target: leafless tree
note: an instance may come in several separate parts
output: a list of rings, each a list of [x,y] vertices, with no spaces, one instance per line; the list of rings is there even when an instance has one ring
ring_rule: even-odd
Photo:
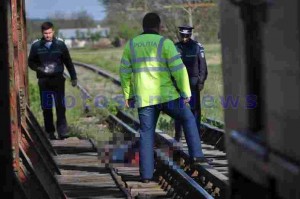
[[[204,2],[209,3],[213,3],[213,0],[99,0],[106,8],[107,17],[105,21],[106,25],[112,26],[116,29],[127,23],[130,28],[135,28],[137,33],[141,28],[140,26],[142,18],[147,12],[157,12],[162,18],[165,29],[163,33],[164,35],[169,37],[174,40],[177,40],[178,36],[178,25],[191,25],[195,27],[195,35],[199,34],[199,39],[208,40],[213,35],[217,35],[219,25],[218,12],[218,7],[216,6],[209,8],[201,7],[200,4]]]

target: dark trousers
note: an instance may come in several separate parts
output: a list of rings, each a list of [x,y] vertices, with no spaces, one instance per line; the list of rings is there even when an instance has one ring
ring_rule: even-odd
[[[183,126],[184,131],[187,142],[189,154],[191,158],[204,156],[202,150],[201,141],[197,129],[194,117],[192,113],[188,107],[184,104],[182,99],[177,99],[172,101],[160,104],[144,107],[138,108],[138,111],[140,123],[140,141],[140,173],[142,179],[150,179],[153,177],[154,165],[154,135],[157,122],[160,112],[163,111],[171,117],[180,121]]]
[[[201,121],[200,123],[201,115],[201,106],[200,95],[200,91],[197,85],[193,85],[192,87],[191,85],[191,92],[192,94],[191,99],[189,103],[191,110],[195,118],[200,138],[201,136],[200,131],[200,127]],[[175,121],[175,138],[178,142],[182,136],[182,124],[180,121],[176,120]]]
[[[47,133],[52,134],[55,132],[55,128],[53,120],[53,114],[52,110],[53,106],[53,101],[55,102],[55,106],[56,110],[57,120],[56,124],[57,130],[58,135],[63,136],[67,134],[67,123],[65,114],[66,110],[65,105],[65,78],[63,77],[49,77],[47,78],[39,78],[38,82],[40,93],[41,107],[43,112],[45,129]]]

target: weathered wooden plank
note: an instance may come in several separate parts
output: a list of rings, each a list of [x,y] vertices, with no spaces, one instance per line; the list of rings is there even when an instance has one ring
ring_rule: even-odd
[[[147,188],[156,188],[160,189],[160,187],[157,182],[144,183],[136,181],[126,181],[126,184],[128,188],[132,189]]]
[[[138,196],[136,197],[146,197],[151,198],[160,196],[161,197],[168,195],[166,194],[168,193],[162,190],[163,189],[157,190],[159,189],[132,189],[131,192],[132,196],[134,197]]]
[[[67,138],[69,139],[59,140],[52,140],[51,143],[54,148],[58,154],[69,154],[87,152],[95,152],[96,150],[94,147],[93,143],[88,140],[80,140],[77,138]]]
[[[77,184],[84,183],[94,183],[101,182],[101,184],[105,183],[113,183],[114,185],[114,182],[110,174],[100,174],[88,175],[84,175],[80,174],[82,175],[76,175],[76,178],[74,178],[74,175],[63,175],[57,176],[58,181],[62,184],[67,183],[79,183]]]
[[[212,159],[212,162],[209,163],[214,167],[218,167],[219,166],[223,167],[228,165],[228,160],[222,160],[216,159]]]
[[[214,156],[224,156],[225,157],[226,155],[227,154],[223,152],[218,150],[211,150],[203,149],[203,153],[207,156],[211,156],[209,155]]]
[[[229,169],[226,165],[225,167],[216,167],[215,169],[218,171],[222,172],[227,171],[228,173]]]
[[[94,156],[75,155],[77,156],[65,156],[63,157],[59,156],[55,158],[55,161],[59,164],[75,164],[79,165],[84,164],[90,165],[88,164],[96,164],[100,165],[100,161],[96,156],[92,157]]]
[[[68,198],[85,199],[95,199],[99,198],[112,199],[126,198],[124,193],[117,187],[115,182],[110,173],[109,169],[105,167],[105,165],[101,163],[93,145],[90,141],[86,140],[70,139],[64,140],[56,140],[51,142],[55,150],[57,150],[59,155],[54,158],[58,166],[60,167],[62,175],[56,176],[64,192]]]
[[[98,172],[87,171],[77,170],[69,170],[61,169],[60,172],[61,170],[61,175],[65,176],[69,175],[73,176],[74,175],[96,175],[100,173]]]
[[[90,153],[88,156],[85,154],[69,154],[65,155],[61,155],[56,157],[55,160],[60,168],[66,170],[76,170],[80,171],[99,172],[108,172],[108,170],[109,169],[105,168],[105,165],[101,163],[96,154],[93,157]]]

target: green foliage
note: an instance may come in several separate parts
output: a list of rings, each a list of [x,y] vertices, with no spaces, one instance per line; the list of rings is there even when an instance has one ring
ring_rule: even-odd
[[[78,40],[83,40],[87,37],[84,32],[82,32],[78,30],[76,30],[75,35],[76,33],[76,38],[80,39]]]
[[[108,4],[110,0],[98,0],[100,4],[105,5],[103,6],[107,6],[107,4]]]
[[[215,99],[207,105],[202,104],[202,121],[207,122],[206,118],[210,118],[214,120],[224,121],[224,111],[219,99],[220,96],[223,96],[223,80],[221,62],[221,51],[220,44],[209,44],[205,45],[204,44],[208,66],[208,77],[205,83],[204,89],[200,92],[202,100],[204,96],[211,96]],[[79,61],[96,65],[115,74],[119,74],[119,65],[121,57],[123,51],[120,47],[116,49],[100,49],[96,51],[88,49],[72,50],[71,53],[73,59]],[[158,128],[166,129],[171,132],[173,127],[172,121],[167,119],[169,116],[163,116],[158,123]],[[136,109],[126,109],[126,111],[135,117],[137,117],[137,113]],[[116,113],[116,110],[113,105],[109,105],[109,109],[115,113]],[[219,127],[223,126],[218,123],[212,125]],[[210,105],[214,105],[211,108]]]
[[[40,98],[39,93],[39,89],[37,85],[31,82],[29,82],[29,87],[30,99],[31,103],[39,103],[40,101],[39,102]]]
[[[104,0],[98,0],[105,7],[107,15],[104,21],[105,26],[110,26],[114,36],[118,36],[126,39],[127,40],[130,35],[134,36],[142,31],[142,19],[147,12],[156,12],[162,17],[162,24],[165,28],[161,34],[175,41],[177,41],[179,37],[178,26],[183,25],[188,25],[190,20],[187,8],[183,6],[189,2],[197,3],[204,2],[215,2],[215,6],[207,8],[203,7],[192,8],[192,18],[194,29],[194,35],[197,40],[203,43],[213,43],[218,42],[219,23],[220,19],[218,1],[212,0],[214,1],[209,0],[205,1],[201,0],[196,1],[178,0],[159,0],[155,1],[145,0],[112,0],[108,1]],[[123,27],[127,25],[127,29]]]
[[[90,38],[92,41],[93,42],[97,41],[101,38],[101,34],[98,32],[94,33],[92,33],[90,34]]]
[[[174,120],[172,119],[168,116],[164,114],[161,114],[158,120],[157,126],[158,128],[159,129],[163,131],[171,136],[174,136],[173,133],[175,129],[175,127]]]
[[[71,136],[75,136],[81,138],[92,138],[96,140],[103,139],[103,135],[108,136],[104,133],[105,125],[105,121],[109,113],[106,109],[93,109],[88,113],[86,113],[82,105],[83,104],[80,91],[76,88],[72,87],[68,81],[66,81],[66,96],[71,96],[75,98],[75,106],[67,108],[66,115],[68,123],[69,131]],[[43,126],[43,116],[42,111],[40,105],[40,101],[39,90],[35,75],[30,69],[29,71],[29,95],[30,105],[31,109],[36,117],[41,126]],[[53,108],[54,118],[54,122],[56,119],[55,108]],[[67,100],[66,104],[69,104]]]
[[[117,115],[119,105],[116,101],[112,100],[109,102],[109,103],[107,108],[110,113],[115,115],[116,113]]]
[[[196,10],[194,15],[195,20],[194,23],[195,28],[194,32],[199,34],[198,35],[197,39],[202,42],[207,43],[213,43],[218,42],[219,25],[220,15],[218,6],[210,8],[200,8]]]
[[[76,12],[75,12],[70,15],[67,14],[62,12],[57,12],[50,16],[46,19],[27,19],[27,41],[30,43],[36,39],[42,37],[40,26],[45,21],[50,21],[54,24],[56,33],[59,34],[59,29],[72,28],[88,28],[95,27],[96,23],[93,18],[87,11],[83,10],[80,11]]]
[[[43,122],[43,117],[40,104],[40,100],[39,89],[37,83],[30,81],[29,82],[29,98],[31,110],[34,112],[37,119],[41,125]]]
[[[214,102],[209,102],[208,106],[203,105],[201,111],[204,116],[217,120],[224,121],[224,111],[219,99],[220,96],[223,96],[223,79],[221,63],[221,51],[220,44],[204,44],[206,54],[206,58],[208,65],[208,77],[205,83],[203,91],[201,91],[201,98],[203,99],[204,96],[211,96],[214,98]],[[72,50],[71,54],[74,60],[99,66],[100,67],[113,73],[118,74],[119,72],[119,65],[123,50],[120,48],[115,49],[100,49],[96,51],[87,49],[76,50]],[[214,106],[209,106],[212,104]]]
[[[115,47],[121,47],[121,42],[120,38],[121,37],[115,36],[114,41],[113,39],[112,45]]]
[[[73,59],[81,62],[96,65],[100,67],[113,73],[118,74],[119,70],[119,66],[123,50],[120,48],[116,48],[112,49],[101,49],[97,50],[91,49],[75,49],[70,51]]]
[[[124,38],[122,39],[128,40],[138,35],[141,31],[136,27],[132,26],[128,23],[122,23],[119,27],[118,33],[119,37]]]

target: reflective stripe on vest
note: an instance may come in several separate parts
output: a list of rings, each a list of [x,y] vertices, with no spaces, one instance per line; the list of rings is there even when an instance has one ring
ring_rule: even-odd
[[[167,64],[167,59],[163,58],[162,57],[162,52],[163,44],[166,39],[167,38],[162,37],[159,42],[159,44],[157,50],[157,56],[155,57],[144,57],[136,58],[136,54],[134,48],[133,39],[130,40],[130,45],[131,63],[132,65],[137,63],[148,62],[152,62],[150,61],[156,62],[160,62],[166,64]]]
[[[120,71],[122,73],[132,73],[149,72],[170,72],[168,71],[174,72],[180,70],[185,67],[184,64],[180,64],[176,66],[175,66],[170,69],[166,67],[150,67],[134,68],[135,69],[127,68],[121,68]]]
[[[162,37],[159,42],[157,50],[157,56],[155,57],[141,57],[137,58],[136,55],[134,47],[133,39],[132,38],[129,42],[130,50],[131,60],[130,62],[124,59],[121,60],[121,63],[126,66],[131,66],[134,64],[148,62],[157,62],[162,63],[166,65],[166,67],[159,66],[155,67],[151,67],[131,68],[120,68],[120,72],[123,73],[130,73],[151,72],[174,72],[178,70],[180,70],[185,67],[182,63],[181,65],[175,66],[170,69],[167,66],[168,63],[171,63],[181,58],[180,54],[178,54],[168,59],[162,58],[162,53],[164,41],[167,39],[163,37]]]
[[[131,67],[131,63],[128,61],[122,58],[121,63],[122,64],[129,67],[130,65]]]

